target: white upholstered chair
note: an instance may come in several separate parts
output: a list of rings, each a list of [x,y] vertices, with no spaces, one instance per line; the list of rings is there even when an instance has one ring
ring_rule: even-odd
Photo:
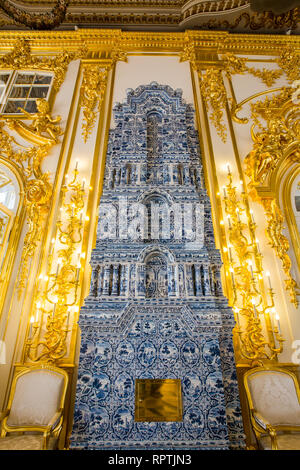
[[[68,375],[64,370],[45,364],[36,366],[25,367],[17,371],[13,379],[9,398],[6,410],[0,414],[1,427],[0,450],[31,450],[54,449],[55,447],[62,427],[64,404],[68,382]]]
[[[258,442],[259,448],[265,450],[300,450],[300,391],[297,377],[289,371],[276,367],[257,367],[246,372],[244,376],[244,383],[249,406],[250,417],[253,429]]]

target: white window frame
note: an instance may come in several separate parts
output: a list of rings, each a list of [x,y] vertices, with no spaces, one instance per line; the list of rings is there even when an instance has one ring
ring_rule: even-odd
[[[4,112],[7,105],[9,101],[24,101],[24,104],[19,107],[25,108],[28,101],[35,101],[39,98],[30,98],[31,88],[34,86],[38,88],[43,87],[48,87],[47,95],[44,98],[49,101],[49,99],[53,84],[54,74],[51,72],[40,70],[17,70],[13,71],[5,70],[0,70],[0,74],[4,74],[9,73],[10,75],[3,92],[0,91],[1,95],[0,100],[0,114],[7,117],[12,116],[22,116],[22,112],[12,112],[10,113]],[[16,98],[10,97],[14,87],[19,87],[26,86],[26,84],[18,84],[16,83],[18,75],[42,75],[51,77],[50,84],[35,84],[34,80],[27,85],[30,87],[28,95],[24,98],[20,97]],[[32,114],[36,111],[32,111],[31,114]]]

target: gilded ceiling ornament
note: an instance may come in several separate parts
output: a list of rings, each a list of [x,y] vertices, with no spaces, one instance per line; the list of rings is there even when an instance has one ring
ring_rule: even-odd
[[[223,122],[223,110],[226,106],[227,102],[227,97],[222,75],[222,70],[218,68],[212,67],[206,70],[202,75],[202,79],[200,85],[202,94],[208,108],[212,110],[209,116],[219,135],[224,143],[226,142],[227,135],[225,126]]]
[[[285,282],[286,288],[290,294],[291,300],[297,307],[297,285],[290,272],[291,262],[288,255],[289,243],[287,239],[282,233],[284,220],[276,198],[263,196],[263,188],[267,188],[273,173],[295,143],[299,148],[300,132],[300,124],[299,120],[300,106],[291,103],[292,88],[284,88],[279,94],[267,98],[263,101],[259,101],[252,105],[252,113],[253,125],[251,131],[252,139],[254,144],[252,149],[245,159],[245,173],[250,179],[249,187],[251,197],[261,203],[264,207],[268,225],[266,231],[269,242],[282,262],[284,272],[287,277]],[[294,152],[293,160],[299,156],[299,152]],[[256,126],[260,130],[255,132]]]
[[[247,73],[251,74],[256,77],[260,78],[263,82],[265,84],[269,87],[273,85],[277,78],[281,76],[283,72],[279,69],[272,70],[264,68],[262,69],[257,69],[253,67],[248,67],[246,64],[247,60],[246,58],[238,57],[231,53],[226,52],[223,57],[225,69],[229,74],[243,74]]]
[[[245,30],[248,28],[253,31],[257,31],[261,29],[279,30],[280,29],[291,29],[293,30],[297,28],[299,21],[299,7],[279,15],[276,15],[270,11],[266,11],[262,13],[255,12],[251,13],[244,12],[242,13],[232,21],[224,20],[219,20],[216,18],[212,18],[207,22],[201,24],[201,29],[214,30],[231,30],[244,28]]]
[[[64,80],[69,63],[73,60],[79,59],[84,55],[85,51],[84,47],[76,52],[68,52],[64,51],[53,58],[49,57],[42,57],[32,54],[31,50],[30,41],[24,39],[16,40],[16,43],[12,51],[0,57],[0,69],[23,70],[21,69],[32,70],[46,70],[54,73],[53,87],[55,91],[58,91]]]
[[[275,14],[277,15],[288,11],[295,7],[300,5],[300,4],[299,0],[285,0],[283,3],[282,0],[250,0],[250,5],[252,10],[258,12],[271,11]]]
[[[0,8],[11,18],[17,23],[19,23],[32,29],[45,30],[49,30],[54,28],[58,26],[62,23],[65,18],[66,13],[69,1],[65,0],[57,0],[56,4],[50,12],[37,14],[28,12],[16,7],[11,1],[7,0],[0,0]]]
[[[57,142],[57,135],[62,133],[56,122],[61,121],[59,117],[52,119],[48,112],[48,107],[45,106],[44,100],[40,100],[38,107],[38,111],[34,116],[29,115],[25,117],[32,119],[32,124],[28,126],[23,123],[23,127],[20,127],[20,121],[7,121],[8,127],[32,144],[36,144],[26,148],[18,143],[16,139],[9,134],[5,128],[5,123],[0,122],[0,144],[2,151],[2,156],[15,163],[23,176],[25,196],[25,203],[27,211],[27,218],[28,230],[25,236],[19,273],[18,291],[20,295],[27,282],[30,258],[31,259],[34,254],[42,235],[45,218],[48,213],[50,200],[52,193],[52,187],[48,173],[43,173],[41,167],[42,162],[49,152],[50,148]],[[45,140],[44,133],[49,134],[49,130],[52,131],[51,126],[55,126],[55,139],[50,135]]]

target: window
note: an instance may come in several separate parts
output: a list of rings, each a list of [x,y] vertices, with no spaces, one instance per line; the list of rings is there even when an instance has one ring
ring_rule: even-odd
[[[5,90],[9,79],[11,74],[10,72],[2,72],[4,73],[0,73],[0,105],[4,104],[3,103],[3,99],[5,94]]]
[[[23,112],[18,108],[23,108],[29,113],[33,113],[37,112],[36,103],[37,98],[44,98],[48,100],[53,78],[51,73],[36,72],[18,71],[11,74],[11,72],[3,72],[0,74],[1,114],[20,114]]]

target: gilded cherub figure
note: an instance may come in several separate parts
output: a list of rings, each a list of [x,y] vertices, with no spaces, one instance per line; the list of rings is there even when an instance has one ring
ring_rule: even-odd
[[[28,119],[32,120],[32,124],[30,125],[30,129],[37,133],[38,135],[42,136],[43,133],[47,133],[54,142],[58,142],[58,136],[62,134],[60,126],[56,124],[61,121],[61,117],[59,116],[53,119],[49,113],[49,104],[47,100],[43,98],[36,99],[37,113],[33,114],[29,113],[25,110],[23,108],[19,108],[22,112]]]

